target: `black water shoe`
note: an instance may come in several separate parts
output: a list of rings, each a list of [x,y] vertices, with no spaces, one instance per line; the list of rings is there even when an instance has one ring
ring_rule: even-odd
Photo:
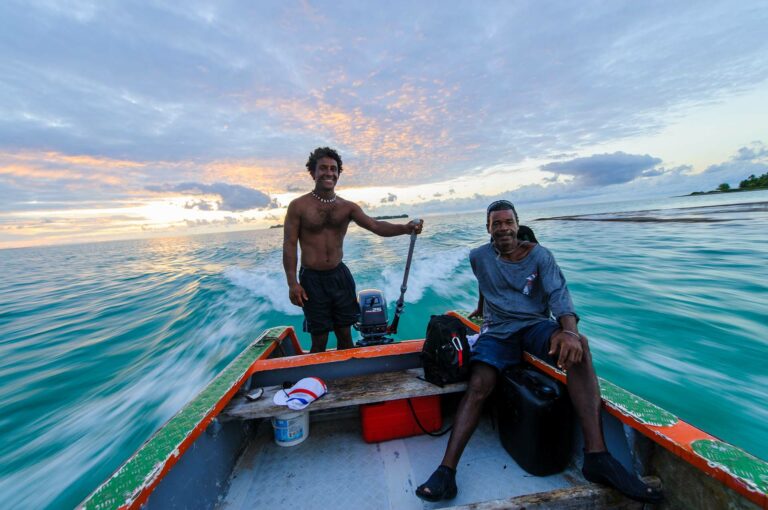
[[[434,502],[456,498],[457,492],[457,487],[455,479],[456,470],[441,464],[425,483],[419,486],[416,491],[416,495],[420,498],[427,501]]]
[[[634,474],[629,472],[614,458],[607,452],[598,452],[594,453],[585,453],[582,472],[587,481],[611,486],[629,498],[646,503],[658,503],[662,501],[663,495],[661,490],[650,487]]]

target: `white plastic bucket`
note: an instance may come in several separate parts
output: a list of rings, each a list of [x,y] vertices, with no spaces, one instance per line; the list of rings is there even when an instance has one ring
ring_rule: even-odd
[[[286,447],[296,445],[304,441],[309,436],[309,413],[300,411],[277,416],[271,419],[274,432],[274,440],[277,445]]]

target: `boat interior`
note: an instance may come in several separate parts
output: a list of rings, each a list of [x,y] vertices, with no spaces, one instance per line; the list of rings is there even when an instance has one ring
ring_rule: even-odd
[[[464,453],[457,473],[458,495],[453,500],[431,503],[419,499],[414,492],[440,463],[450,434],[434,437],[424,434],[370,443],[364,440],[360,406],[388,400],[439,395],[442,420],[441,432],[451,425],[454,413],[466,382],[440,387],[422,380],[418,348],[422,342],[402,342],[399,352],[376,355],[375,348],[366,348],[373,356],[335,360],[335,353],[268,360],[274,366],[256,373],[220,415],[220,432],[208,430],[204,436],[224,434],[224,429],[245,425],[246,446],[229,473],[218,475],[220,491],[214,506],[223,509],[260,508],[286,509],[443,508],[487,502],[489,508],[558,508],[567,501],[570,508],[643,508],[614,491],[585,481],[580,472],[580,432],[575,424],[568,425],[574,440],[570,459],[564,471],[547,476],[533,476],[522,469],[501,445],[494,400],[490,399],[479,425]],[[308,436],[300,443],[290,446],[276,445],[270,417],[285,412],[286,408],[272,404],[272,396],[288,383],[308,376],[320,377],[327,383],[328,393],[308,406],[309,416]],[[615,456],[630,468],[637,469],[637,444],[632,445],[621,423],[606,415],[606,437]],[[264,396],[250,403],[243,395],[256,387],[264,388]],[[183,457],[169,477],[185,476],[185,461]],[[165,501],[162,484],[149,502]],[[182,498],[176,490],[173,499]]]
[[[457,471],[458,496],[431,504],[418,498],[415,492],[441,462],[449,435],[400,435],[389,430],[403,419],[379,414],[378,421],[364,419],[375,406],[411,401],[416,415],[417,402],[432,401],[431,431],[450,427],[466,381],[440,386],[424,381],[421,360],[422,339],[312,354],[303,353],[292,327],[268,329],[160,430],[82,504],[81,508],[183,508],[400,509],[415,508],[514,509],[650,508],[604,486],[587,482],[581,475],[581,433],[574,417],[541,420],[520,433],[509,425],[526,420],[509,420],[510,399],[502,383],[488,402],[478,426],[463,455]],[[626,468],[642,475],[647,484],[663,487],[665,498],[659,509],[745,510],[768,509],[764,487],[768,464],[685,423],[677,417],[607,381],[601,380],[603,433],[610,453]],[[287,407],[273,403],[273,396],[306,376],[322,378],[328,391],[306,408],[302,440],[279,441],[272,420],[286,415]],[[566,382],[564,374],[525,353],[528,368],[554,381]],[[536,477],[530,465],[556,458],[558,468]],[[552,429],[542,433],[538,424],[552,423],[567,443],[552,443]],[[510,440],[528,455],[510,454]],[[256,390],[262,390],[258,399],[248,398]],[[515,417],[536,414],[516,411]]]
[[[363,438],[358,409],[347,408],[342,410],[320,412],[311,420],[309,438],[294,446],[285,447],[274,444],[271,424],[263,421],[235,468],[219,508],[226,509],[256,508],[289,509],[303,508],[308,509],[417,509],[461,505],[545,492],[587,484],[572,464],[562,473],[544,477],[531,476],[520,468],[501,445],[492,414],[484,416],[464,453],[457,473],[458,495],[454,500],[437,503],[428,503],[417,498],[414,493],[417,486],[425,481],[440,462],[448,439],[448,434],[434,438],[425,434],[375,443],[366,443]]]

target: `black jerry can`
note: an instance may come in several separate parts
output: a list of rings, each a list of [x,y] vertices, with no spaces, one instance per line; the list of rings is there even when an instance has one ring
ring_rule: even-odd
[[[573,416],[572,405],[565,385],[531,367],[517,366],[502,373],[498,402],[498,428],[502,445],[517,463],[528,473],[539,476],[551,475],[563,471],[571,459],[573,436],[572,424]]]

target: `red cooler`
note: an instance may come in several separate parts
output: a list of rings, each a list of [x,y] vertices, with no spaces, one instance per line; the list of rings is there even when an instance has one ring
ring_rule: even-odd
[[[437,432],[442,426],[442,419],[439,395],[417,397],[371,404],[360,405],[363,435],[364,440],[369,443],[374,443],[399,438],[425,434],[414,419],[408,400],[410,400],[417,417],[422,426],[429,432]]]

